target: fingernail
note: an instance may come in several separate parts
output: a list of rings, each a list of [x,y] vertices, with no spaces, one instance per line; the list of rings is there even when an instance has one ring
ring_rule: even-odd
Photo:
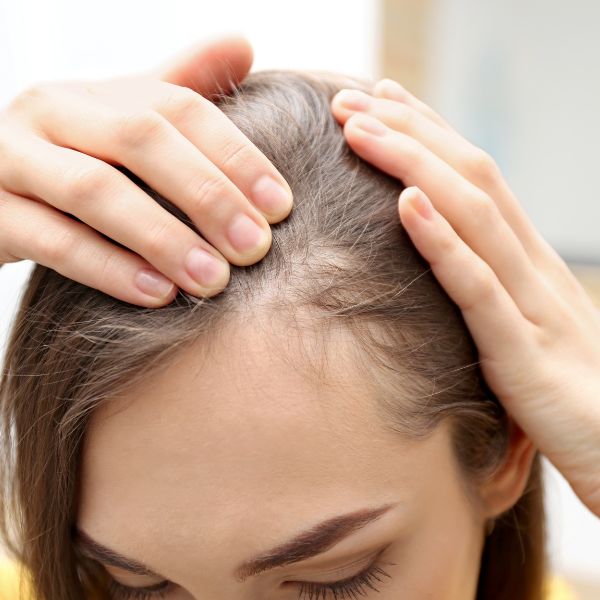
[[[288,212],[292,204],[293,200],[288,190],[281,185],[269,175],[263,175],[257,180],[252,189],[252,199],[258,208],[272,215],[277,215],[284,212]]]
[[[368,115],[361,115],[355,120],[355,124],[361,129],[371,134],[378,136],[383,136],[386,132],[386,128],[380,121],[375,118]]]
[[[135,278],[135,283],[140,290],[144,293],[157,298],[164,298],[169,295],[174,287],[174,283],[157,272],[145,269],[138,271]]]
[[[377,84],[386,97],[393,100],[402,100],[406,98],[407,92],[399,83],[391,79],[383,79]]]
[[[243,253],[258,248],[264,241],[267,235],[262,228],[254,221],[244,213],[238,213],[229,226],[228,233],[229,240],[236,250]]]
[[[338,94],[339,101],[347,108],[355,110],[364,110],[368,109],[371,103],[370,98],[367,94],[362,92],[359,90],[343,89]]]
[[[197,247],[193,247],[188,253],[185,260],[185,268],[192,278],[203,287],[215,287],[228,276],[228,266],[222,261],[206,251]]]
[[[410,188],[409,196],[408,200],[412,207],[416,210],[419,215],[428,220],[433,220],[434,214],[434,209],[429,199],[417,188]]]

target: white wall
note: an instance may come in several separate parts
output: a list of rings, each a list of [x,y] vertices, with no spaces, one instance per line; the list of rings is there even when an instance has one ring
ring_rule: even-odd
[[[496,157],[524,206],[542,233],[564,257],[600,262],[600,189],[597,183],[600,131],[600,4],[597,0],[573,0],[566,2],[538,0],[434,0],[434,26],[431,32],[430,75],[428,98],[447,118],[473,141],[484,147]]]
[[[371,0],[304,0],[300,2],[282,2],[277,0],[245,1],[174,0],[158,2],[104,0],[100,2],[78,2],[74,0],[14,0],[0,3],[0,105],[12,97],[17,90],[37,80],[77,77],[90,78],[123,74],[158,64],[171,54],[191,43],[219,33],[240,32],[249,36],[255,50],[255,68],[308,68],[337,70],[365,76],[372,75],[376,69],[375,26],[378,2]]]

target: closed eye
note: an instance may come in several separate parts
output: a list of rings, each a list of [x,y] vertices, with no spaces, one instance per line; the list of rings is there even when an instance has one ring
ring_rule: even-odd
[[[392,577],[381,567],[381,563],[376,560],[370,565],[355,575],[333,582],[320,582],[294,581],[288,583],[300,586],[298,599],[306,598],[310,600],[317,598],[340,600],[355,598],[359,595],[368,595],[368,589],[377,592],[381,591],[375,582],[384,583],[383,577]],[[163,598],[176,587],[170,581],[166,580],[150,586],[140,587],[132,587],[123,585],[111,577],[109,584],[109,592],[111,600],[152,600],[156,598]],[[396,563],[385,563],[391,565]]]
[[[327,600],[331,599],[334,600],[355,600],[360,596],[368,596],[368,589],[377,592],[381,591],[375,582],[384,583],[383,577],[392,578],[389,574],[381,568],[381,563],[375,562],[357,574],[339,581],[325,583],[303,582],[293,582],[300,585],[299,596],[300,600],[306,598],[312,600],[313,598]],[[396,563],[385,563],[393,566]]]
[[[166,580],[149,586],[141,587],[131,587],[120,583],[111,577],[108,584],[109,596],[111,600],[153,600],[159,598],[165,598],[165,594],[173,590],[175,586],[170,581]]]

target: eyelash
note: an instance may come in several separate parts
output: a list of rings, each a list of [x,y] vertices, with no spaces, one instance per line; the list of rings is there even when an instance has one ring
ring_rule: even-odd
[[[389,578],[391,577],[387,572],[383,570],[379,564],[374,563],[361,572],[347,579],[336,582],[324,584],[323,583],[301,582],[299,599],[306,597],[310,600],[317,600],[332,597],[336,600],[343,600],[346,598],[351,598],[355,599],[360,595],[365,595],[367,587],[377,592],[381,591],[373,584],[373,580],[384,582],[378,575],[382,575]]]
[[[158,598],[165,598],[164,593],[169,591],[171,587],[171,582],[167,581],[145,588],[133,588],[122,584],[111,578],[108,585],[109,596],[111,600],[152,600]]]
[[[300,585],[299,600],[306,597],[310,600],[324,600],[332,595],[335,600],[343,600],[347,598],[355,599],[360,595],[365,595],[367,587],[377,592],[381,591],[373,583],[374,579],[382,583],[383,581],[379,576],[391,577],[378,563],[374,563],[361,572],[347,579],[336,582],[328,583],[298,582]],[[111,595],[111,600],[152,600],[156,598],[165,598],[164,592],[169,591],[171,583],[166,581],[151,588],[132,588],[121,584],[112,578],[109,584],[109,591]]]

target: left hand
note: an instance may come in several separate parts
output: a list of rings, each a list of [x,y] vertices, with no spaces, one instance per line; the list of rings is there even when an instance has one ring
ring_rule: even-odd
[[[467,141],[430,108],[392,80],[384,79],[376,84],[371,95],[356,90],[339,92],[332,100],[333,115],[343,124],[347,142],[359,156],[410,186],[400,194],[398,209],[402,224],[451,299],[458,305],[479,351],[482,373],[493,392],[535,445],[559,469],[584,504],[600,518],[600,311],[558,253],[542,238],[511,191],[491,157]],[[362,106],[344,104],[353,97],[363,101]]]

